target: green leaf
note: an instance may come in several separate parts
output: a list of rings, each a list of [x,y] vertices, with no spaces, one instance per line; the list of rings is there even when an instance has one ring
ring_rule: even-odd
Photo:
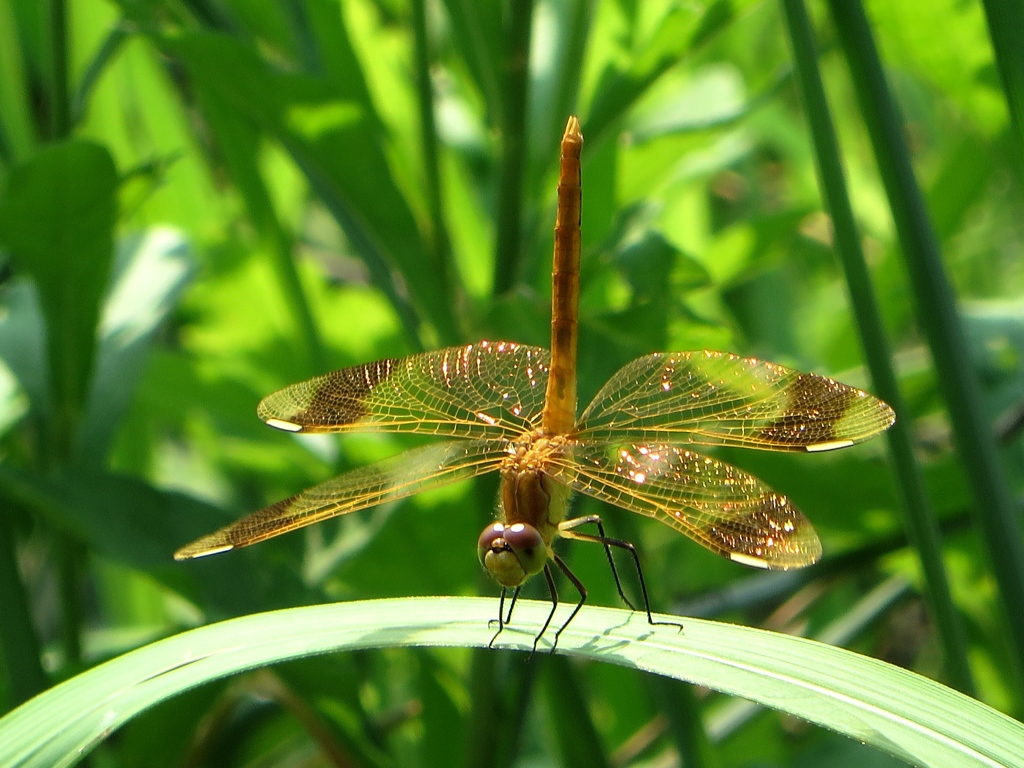
[[[639,614],[617,609],[585,607],[559,638],[559,653],[618,664],[703,685],[793,714],[893,754],[918,766],[1024,766],[1024,725],[938,683],[880,661],[817,642],[761,630],[686,618],[682,630],[648,625]],[[444,645],[482,647],[491,640],[495,601],[476,598],[417,598],[314,606],[249,616],[189,631],[141,648],[80,675],[40,695],[0,720],[0,764],[25,767],[70,765],[126,721],[156,703],[197,685],[273,662],[341,650]],[[515,623],[498,637],[495,646],[528,651],[551,606],[546,603],[524,600],[517,603]]]
[[[107,455],[111,442],[135,394],[154,336],[167,317],[194,271],[194,258],[188,245],[179,234],[167,229],[155,229],[133,237],[120,244],[115,278],[104,307],[94,382],[90,390],[83,422],[79,431],[79,454],[86,462],[101,463]]]
[[[464,60],[469,75],[487,106],[487,112],[495,115],[500,112],[501,67],[500,55],[504,40],[502,27],[503,11],[501,3],[491,0],[479,0],[470,4],[455,0],[443,0],[450,22],[455,52]]]
[[[416,311],[433,322],[438,336],[450,344],[456,337],[451,302],[443,287],[439,273],[408,202],[396,183],[387,158],[387,137],[363,88],[343,84],[340,77],[329,80],[271,70],[253,51],[225,35],[193,34],[162,42],[168,52],[183,62],[207,100],[216,100],[279,141],[286,148],[366,264],[374,283],[386,293],[401,314],[411,341],[418,344],[419,324],[400,285],[404,282]]]
[[[7,162],[25,157],[31,151],[35,138],[30,116],[32,111],[29,83],[25,77],[25,57],[30,52],[24,49],[26,42],[19,33],[25,31],[18,28],[17,15],[11,4],[3,4],[0,8],[0,157]]]
[[[0,314],[0,356],[27,397],[30,413],[43,422],[52,416],[52,403],[50,398],[45,356],[45,333],[36,289],[30,280],[15,279],[4,290]]]
[[[105,147],[82,141],[72,141],[45,147],[28,162],[13,171],[0,207],[0,246],[7,250],[16,267],[34,278],[46,323],[51,389],[57,423],[52,425],[54,439],[67,441],[81,413],[92,373],[97,326],[101,303],[107,284],[112,256],[118,180],[113,162]]]
[[[732,66],[717,64],[708,66],[686,77],[683,72],[674,77],[665,76],[633,110],[629,118],[627,128],[633,141],[638,143],[677,133],[704,131],[720,126],[734,123],[749,112],[751,105],[748,99],[742,73]]]
[[[1016,156],[1019,163],[1024,147],[1024,53],[1020,45],[1020,37],[1024,32],[1024,10],[1020,4],[1009,0],[985,0],[982,4],[985,10],[987,21],[996,63],[1010,114],[1011,123],[1017,139]]]
[[[661,21],[650,39],[637,42],[634,48],[638,53],[624,69],[610,68],[604,73],[601,83],[595,93],[588,117],[584,126],[584,134],[592,141],[603,141],[605,132],[621,117],[625,115],[650,87],[688,52],[704,44],[718,34],[749,4],[749,0],[720,0],[705,6],[680,5],[672,8]]]
[[[76,537],[99,555],[146,572],[216,616],[233,616],[256,610],[269,604],[280,607],[321,599],[320,595],[305,587],[287,564],[257,552],[238,558],[219,558],[188,565],[173,562],[173,549],[228,522],[230,517],[214,506],[181,493],[158,489],[143,481],[102,471],[94,467],[71,466],[63,469],[56,477],[44,477],[0,464],[0,499],[14,506],[29,509],[59,529]]]
[[[956,444],[968,478],[977,509],[979,525],[985,536],[1013,642],[1013,654],[1018,670],[1024,668],[1024,549],[1018,508],[982,406],[979,382],[970,364],[969,349],[954,290],[922,196],[904,134],[903,118],[889,87],[873,30],[860,3],[831,1],[829,6],[847,62],[892,214],[892,218],[913,292],[918,321],[929,346]]]
[[[4,435],[25,413],[28,409],[26,398],[19,389],[17,380],[9,368],[0,361],[0,436]]]

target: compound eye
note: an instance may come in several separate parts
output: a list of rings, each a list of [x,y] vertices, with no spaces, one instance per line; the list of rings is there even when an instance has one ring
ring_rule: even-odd
[[[482,532],[478,540],[478,556],[481,563],[485,563],[485,558],[488,552],[495,550],[500,550],[504,548],[504,542],[497,543],[499,539],[503,539],[506,531],[505,527],[500,521],[486,527]]]
[[[518,523],[505,527],[502,535],[509,546],[515,554],[527,574],[532,575],[541,572],[547,559],[547,551],[542,538],[538,531],[533,526],[522,523]]]

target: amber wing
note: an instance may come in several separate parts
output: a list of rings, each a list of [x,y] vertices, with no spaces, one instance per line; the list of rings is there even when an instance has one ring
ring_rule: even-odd
[[[483,342],[395,359],[386,359],[337,371],[287,387],[265,398],[258,406],[258,416],[271,426],[291,432],[327,432],[372,431],[402,432],[477,439],[513,437],[538,426],[543,406],[550,356],[546,349],[504,342]]]
[[[272,505],[193,542],[174,553],[175,560],[183,560],[205,556],[252,544],[310,524],[416,494],[494,470],[502,460],[508,442],[503,440],[459,440],[438,443],[410,450],[392,458],[357,469]]]
[[[822,451],[849,446],[883,432],[896,418],[890,406],[863,391],[819,375],[799,372],[768,362],[715,351],[655,353],[637,359],[620,369],[603,387],[581,417],[575,435],[580,442],[621,442],[720,445],[787,451]]]
[[[822,376],[798,372],[765,361],[712,351],[651,354],[631,362],[612,377],[589,405],[563,453],[555,459],[549,473],[575,490],[665,522],[715,552],[752,566],[783,569],[807,565],[819,559],[822,548],[810,522],[785,498],[754,477],[726,463],[690,450],[691,445],[719,445],[788,451],[824,451],[848,446],[884,431],[896,418],[890,407],[867,393]]]
[[[572,443],[548,470],[551,475],[576,491],[666,523],[715,552],[744,564],[771,569],[788,569],[812,564],[821,556],[821,545],[810,522],[786,497],[772,490],[758,479],[730,465],[679,446],[655,443],[625,444],[617,443]]]

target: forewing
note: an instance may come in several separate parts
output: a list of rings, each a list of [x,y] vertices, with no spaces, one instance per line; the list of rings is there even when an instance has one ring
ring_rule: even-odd
[[[252,544],[313,523],[412,495],[488,472],[497,468],[505,454],[507,441],[460,441],[443,442],[410,450],[392,458],[354,470],[274,504],[183,547],[174,554],[175,559],[182,560],[205,556]]]
[[[664,522],[717,553],[747,565],[778,570],[810,565],[821,556],[821,544],[811,524],[789,501],[756,478],[728,464],[675,445],[606,443],[592,444],[570,443],[545,471],[574,490]]]
[[[401,358],[391,358],[340,370],[287,387],[265,398],[258,406],[258,416],[275,428],[296,432],[387,431],[471,438],[510,438],[535,427],[542,410],[550,356],[547,350],[510,343],[484,341]]]
[[[896,420],[890,406],[865,392],[820,375],[799,372],[768,362],[712,351],[652,354],[635,360],[618,371],[598,393],[579,421],[576,434],[581,441],[610,441],[721,445],[792,451],[821,451],[848,446],[882,432]]]

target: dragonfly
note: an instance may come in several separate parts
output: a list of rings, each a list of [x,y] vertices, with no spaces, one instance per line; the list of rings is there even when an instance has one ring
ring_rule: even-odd
[[[891,407],[868,393],[820,375],[796,371],[766,361],[718,351],[657,352],[635,359],[612,376],[577,419],[576,366],[579,285],[582,135],[578,118],[570,117],[562,137],[554,239],[551,350],[505,341],[484,341],[341,369],[282,389],[259,402],[258,415],[269,426],[291,433],[387,432],[429,435],[444,439],[352,471],[273,504],[177,550],[175,559],[188,560],[244,547],[311,524],[496,471],[501,479],[498,519],[486,527],[477,541],[479,561],[501,588],[497,633],[511,621],[512,609],[526,580],[543,572],[552,601],[550,614],[534,641],[534,647],[550,626],[558,603],[553,567],[565,575],[580,595],[574,610],[556,632],[550,649],[587,600],[587,590],[553,547],[558,538],[603,544],[621,597],[636,610],[620,585],[611,548],[628,551],[636,567],[648,621],[655,625],[638,555],[633,544],[607,536],[599,515],[569,516],[570,499],[575,492],[660,521],[712,551],[744,565],[768,569],[793,569],[817,562],[823,550],[813,526],[788,498],[737,467],[694,450],[699,447],[719,446],[813,453],[846,447],[881,433],[896,420]],[[507,594],[512,593],[508,616],[503,616]]]

